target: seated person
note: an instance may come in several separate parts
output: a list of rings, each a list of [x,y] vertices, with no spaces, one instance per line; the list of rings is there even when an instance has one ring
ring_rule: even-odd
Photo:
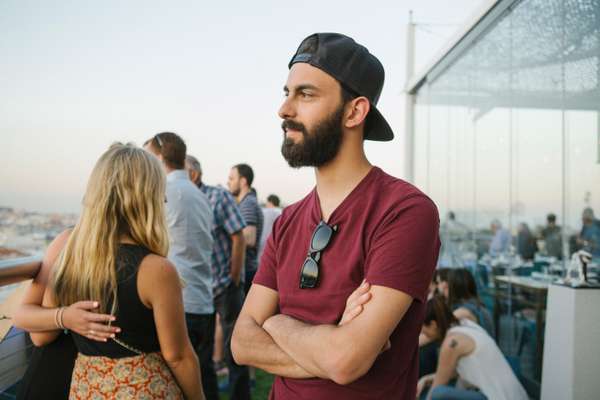
[[[438,272],[438,291],[445,297],[448,304],[457,319],[461,319],[466,318],[478,324],[485,329],[487,333],[493,337],[495,335],[494,322],[490,313],[481,302],[478,295],[477,288],[474,277],[468,269],[461,268]]]
[[[425,319],[421,332],[434,341],[441,343],[438,367],[435,373],[422,377],[419,381],[417,389],[417,398],[438,399],[460,399],[527,400],[528,396],[495,342],[480,326],[468,319],[458,320],[441,297],[437,296],[427,301]],[[448,384],[457,377],[456,385]],[[428,387],[432,388],[427,392]]]
[[[424,335],[420,333],[419,340],[419,377],[435,372],[436,368],[439,350],[439,344],[433,341],[431,341]],[[434,271],[433,277],[428,290],[427,301],[439,294],[437,285],[438,279],[438,271],[447,271],[447,268],[440,268]]]
[[[501,223],[498,219],[494,219],[491,223],[490,228],[492,232],[493,236],[489,248],[489,253],[492,257],[496,257],[504,253],[508,252],[511,244],[511,236],[509,231],[503,227]]]

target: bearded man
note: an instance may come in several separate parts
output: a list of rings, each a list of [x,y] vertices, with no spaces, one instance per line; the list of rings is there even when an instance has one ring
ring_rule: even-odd
[[[233,355],[238,363],[259,367],[276,375],[270,399],[415,399],[418,370],[418,338],[424,316],[426,294],[436,263],[439,250],[439,217],[434,203],[414,186],[387,174],[369,162],[364,151],[364,140],[388,141],[394,139],[391,128],[376,107],[384,82],[384,67],[367,49],[347,36],[331,33],[318,33],[305,38],[290,61],[284,101],[279,111],[284,135],[281,151],[291,168],[314,167],[317,185],[303,200],[286,208],[275,223],[263,253],[257,273],[235,327],[232,344]]]

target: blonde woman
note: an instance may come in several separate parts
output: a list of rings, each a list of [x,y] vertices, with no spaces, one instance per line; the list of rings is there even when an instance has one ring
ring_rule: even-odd
[[[165,176],[159,161],[144,150],[131,145],[115,144],[100,157],[91,175],[84,199],[84,206],[79,221],[72,231],[61,234],[49,247],[44,265],[50,271],[41,271],[50,277],[43,298],[42,306],[54,309],[54,329],[30,334],[37,345],[48,344],[58,337],[64,324],[65,309],[73,304],[90,299],[97,301],[99,315],[111,315],[120,329],[111,330],[111,321],[87,332],[72,333],[78,353],[73,372],[69,395],[70,399],[107,398],[131,398],[204,399],[198,361],[187,334],[184,317],[180,280],[175,268],[165,257],[168,250],[168,240],[164,216]]]

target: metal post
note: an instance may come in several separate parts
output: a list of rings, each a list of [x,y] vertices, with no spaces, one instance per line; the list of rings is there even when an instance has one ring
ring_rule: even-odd
[[[415,96],[407,90],[405,93],[405,120],[404,165],[404,175],[406,180],[410,182],[414,182],[414,117]],[[415,32],[415,24],[413,23],[412,10],[409,13],[409,20],[407,25],[406,46],[406,83],[408,84],[414,73]]]

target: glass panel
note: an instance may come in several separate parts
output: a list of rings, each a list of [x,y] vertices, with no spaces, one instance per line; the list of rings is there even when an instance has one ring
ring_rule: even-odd
[[[430,109],[417,111],[418,120],[429,120],[428,130],[417,126],[417,150],[422,157],[416,160],[418,181],[428,181],[427,192],[439,206],[443,248],[441,265],[466,266],[474,273],[481,298],[487,307],[494,310],[497,343],[506,355],[518,359],[522,374],[533,397],[537,397],[542,363],[545,301],[545,284],[562,273],[571,253],[582,248],[594,253],[594,263],[600,263],[600,0],[523,0],[515,4],[484,33],[445,71],[430,84],[427,95]],[[464,228],[465,243],[474,245],[458,247],[459,257],[447,257],[454,235],[448,214],[451,210]],[[477,250],[477,261],[474,266],[465,255],[471,248]],[[556,214],[556,226],[548,223],[548,214]]]
[[[525,261],[532,261],[537,254],[537,261],[553,263],[562,258],[562,239],[560,229],[563,212],[563,187],[562,126],[563,122],[562,99],[563,88],[562,65],[560,57],[562,45],[563,7],[560,1],[545,2],[540,15],[540,1],[523,1],[511,15],[514,45],[512,53],[512,65],[513,149],[512,179],[513,201],[511,209],[511,217],[516,233],[515,245],[517,254]],[[556,222],[547,223],[547,217],[554,214]]]
[[[595,263],[600,263],[600,223],[598,219],[600,212],[600,45],[600,0],[579,0],[579,7],[570,7],[565,10],[565,42],[566,46],[564,70],[565,82],[565,114],[567,197],[565,229],[570,253],[580,249],[587,250],[593,254]]]
[[[429,127],[429,121],[428,117],[429,109],[427,91],[428,93],[428,86],[424,86],[420,90],[415,99],[414,118],[414,184],[421,190],[427,194],[428,188],[427,182],[428,176],[428,155],[429,137],[428,133]]]
[[[504,18],[473,47],[473,90],[474,108],[473,112],[475,139],[475,223],[479,255],[489,254],[500,256],[509,252],[511,243],[509,219],[510,199],[510,130],[511,112],[509,108],[510,90],[510,19]]]
[[[429,149],[429,188],[428,193],[437,205],[440,217],[446,215],[448,208],[448,188],[449,190],[448,177],[449,158],[448,151],[449,141],[447,128],[448,120],[448,107],[439,102],[435,84],[430,87],[430,100],[431,98],[429,121],[430,126],[429,135],[430,140]]]

